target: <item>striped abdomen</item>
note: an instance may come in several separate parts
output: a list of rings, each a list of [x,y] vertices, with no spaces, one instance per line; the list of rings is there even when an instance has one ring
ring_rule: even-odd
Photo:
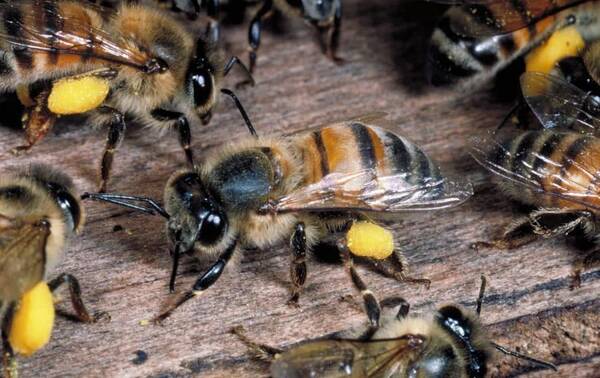
[[[379,177],[397,174],[406,174],[406,181],[412,184],[418,184],[430,179],[441,179],[438,167],[416,146],[404,138],[378,127],[366,125],[359,122],[349,122],[325,127],[299,136],[295,141],[302,152],[304,166],[305,182],[309,184],[317,182],[324,176],[330,173],[354,173],[366,170],[371,170]]]
[[[77,2],[65,1],[49,1],[31,2],[15,2],[9,6],[2,7],[2,20],[0,27],[7,36],[2,43],[2,49],[8,53],[3,62],[2,71],[14,71],[23,80],[27,80],[28,76],[51,75],[52,71],[75,69],[79,65],[90,62],[90,58],[97,53],[97,43],[93,43],[91,30],[102,30],[103,22],[99,14],[92,10],[83,6]],[[69,46],[54,35],[68,35],[73,44]],[[73,52],[68,54],[58,51],[68,49]],[[74,43],[79,39],[79,44]]]
[[[582,134],[570,132],[558,132],[546,130],[526,132],[504,142],[502,146],[490,152],[489,162],[503,169],[518,180],[525,181],[531,185],[525,186],[519,185],[512,181],[502,180],[502,184],[517,200],[537,206],[582,209],[588,204],[592,207],[600,208],[600,200],[598,196],[600,180],[600,139]],[[567,200],[570,198],[580,203]]]
[[[432,83],[437,84],[452,83],[482,73],[495,71],[497,67],[504,66],[519,56],[520,50],[527,46],[534,38],[557,22],[571,15],[576,16],[576,24],[572,26],[567,38],[575,37],[583,43],[589,43],[600,38],[600,24],[598,17],[600,13],[600,1],[592,1],[575,6],[570,7],[530,25],[510,33],[503,33],[499,31],[497,35],[488,37],[468,37],[457,32],[457,30],[480,30],[485,28],[486,23],[493,19],[502,25],[502,14],[498,15],[494,13],[494,9],[481,5],[477,7],[484,12],[470,12],[464,7],[452,7],[442,19],[432,36],[429,53],[429,67]],[[515,2],[501,2],[503,8],[512,5],[516,14],[523,14],[524,25],[529,16],[527,9],[519,0]],[[565,56],[572,56],[575,43],[570,44],[566,43],[562,46]],[[546,65],[551,67],[562,57],[554,55]]]

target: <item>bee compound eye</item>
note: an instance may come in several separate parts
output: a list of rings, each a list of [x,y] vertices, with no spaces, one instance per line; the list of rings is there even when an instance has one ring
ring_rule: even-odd
[[[225,215],[219,212],[209,212],[203,220],[200,226],[198,234],[198,241],[205,245],[211,245],[216,243],[222,238],[225,233],[227,229],[228,225],[227,219]]]

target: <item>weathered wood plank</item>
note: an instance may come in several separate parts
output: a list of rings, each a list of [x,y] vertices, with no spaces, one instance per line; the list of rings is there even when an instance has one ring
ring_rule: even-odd
[[[536,370],[512,358],[501,358],[493,367],[494,376],[597,376],[600,369],[599,269],[586,273],[581,289],[568,290],[573,264],[582,254],[562,239],[542,241],[511,252],[470,250],[469,243],[495,235],[516,214],[510,202],[486,183],[485,175],[466,153],[469,138],[476,133],[496,126],[509,107],[486,93],[469,98],[449,91],[427,88],[423,75],[424,47],[439,8],[429,4],[347,0],[341,55],[348,61],[341,68],[324,59],[312,39],[311,30],[294,21],[283,36],[265,32],[259,58],[256,87],[238,91],[260,133],[285,133],[371,111],[387,111],[392,129],[418,143],[449,172],[467,177],[477,184],[477,197],[457,210],[405,216],[393,229],[415,275],[430,277],[433,283],[431,289],[402,285],[361,267],[366,282],[381,297],[402,295],[411,302],[415,311],[427,311],[442,303],[455,302],[473,306],[481,272],[491,280],[482,319],[497,342],[561,364],[559,374]],[[51,345],[21,364],[23,377],[44,376],[265,376],[267,366],[250,360],[244,346],[227,332],[231,327],[242,324],[258,339],[281,346],[362,324],[365,316],[337,299],[354,291],[341,265],[309,261],[307,285],[298,309],[287,307],[289,255],[284,243],[274,250],[248,252],[240,263],[202,297],[182,307],[164,326],[140,326],[139,321],[152,317],[171,300],[167,287],[170,263],[163,234],[163,220],[96,204],[89,204],[87,229],[72,243],[61,269],[79,276],[90,308],[111,312],[112,322],[85,326],[59,318]],[[141,127],[132,126],[117,156],[112,190],[161,198],[165,179],[184,162],[174,135],[159,136]],[[28,155],[16,158],[1,154],[0,168],[41,160],[61,167],[74,176],[81,191],[96,189],[96,167],[103,145],[106,131],[90,129],[85,122],[58,128]],[[194,125],[194,150],[202,157],[219,143],[247,136],[240,119],[231,105],[225,100],[209,126]],[[229,51],[245,58],[245,27],[234,27],[225,30]],[[21,143],[22,131],[1,128],[0,154]],[[199,267],[185,258],[178,283],[179,292],[192,284]],[[148,361],[138,366],[132,363],[137,349],[148,353]],[[113,233],[113,226],[120,225],[126,230]]]

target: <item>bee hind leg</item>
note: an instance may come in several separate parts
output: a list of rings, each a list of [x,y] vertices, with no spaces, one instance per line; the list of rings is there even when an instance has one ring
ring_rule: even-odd
[[[49,86],[44,88],[32,98],[28,98],[29,103],[23,103],[26,107],[22,120],[25,133],[26,144],[16,147],[11,152],[16,155],[30,150],[35,144],[46,136],[56,121],[56,115],[51,112],[48,108],[48,99],[52,89]],[[26,96],[29,97],[29,89],[25,87]],[[23,102],[21,94],[18,98]]]
[[[408,270],[406,260],[401,251],[395,249],[392,255],[387,259],[383,260],[379,260],[372,258],[366,258],[366,261],[387,277],[396,279],[397,281],[411,283],[424,285],[428,290],[431,283],[430,279],[413,277],[407,274]]]
[[[477,249],[485,248],[512,249],[522,246],[534,241],[539,238],[551,238],[556,236],[569,234],[579,227],[583,227],[592,220],[593,216],[588,212],[577,212],[567,209],[541,209],[532,212],[529,216],[522,218],[511,224],[507,227],[501,238],[488,242],[477,242],[472,244],[472,248]]]
[[[93,315],[90,315],[84,304],[82,299],[80,286],[78,280],[72,274],[63,273],[48,283],[49,288],[53,292],[66,283],[69,289],[71,302],[76,314],[75,316],[68,315],[69,317],[73,317],[77,320],[84,323],[93,323],[103,318],[111,318],[106,312],[100,312]]]
[[[344,238],[337,241],[337,247],[340,253],[344,265],[350,276],[354,286],[361,294],[364,302],[365,308],[369,322],[369,327],[365,333],[361,337],[361,339],[368,339],[376,332],[380,325],[381,307],[377,299],[373,293],[366,285],[356,270],[351,255],[351,253]]]
[[[246,332],[243,326],[236,326],[230,330],[230,334],[231,333],[239,338],[241,342],[245,344],[252,352],[259,359],[267,361],[271,361],[275,359],[277,355],[283,352],[283,350],[279,348],[256,342],[250,339],[246,334]]]

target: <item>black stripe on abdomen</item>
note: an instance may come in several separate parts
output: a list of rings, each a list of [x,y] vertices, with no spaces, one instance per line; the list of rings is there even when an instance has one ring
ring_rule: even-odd
[[[581,136],[574,140],[571,144],[566,151],[564,156],[561,162],[561,166],[560,177],[563,178],[566,173],[572,166],[574,162],[578,157],[586,148],[590,138],[585,136]]]
[[[411,155],[402,139],[395,135],[391,133],[386,133],[386,137],[388,138],[389,142],[386,143],[386,149],[389,149],[390,156],[391,170],[393,174],[403,173],[408,171],[411,165],[412,159]]]
[[[377,163],[372,140],[370,135],[366,127],[359,123],[352,123],[350,127],[356,141],[359,155],[360,155],[362,166],[365,169],[376,169]]]
[[[6,31],[10,36],[18,39],[26,37],[23,32],[23,16],[19,6],[17,6],[8,8],[3,15],[3,23]],[[14,46],[12,50],[19,68],[23,70],[30,70],[33,66],[33,57],[29,48],[24,46]]]
[[[539,147],[538,153],[533,162],[532,167],[532,172],[537,172],[545,167],[549,158],[553,155],[557,148],[563,141],[566,134],[562,133],[547,132],[547,137]]]
[[[314,131],[312,134],[315,144],[319,153],[321,172],[322,177],[329,174],[329,165],[327,156],[327,152],[324,145],[322,138],[321,131]]]
[[[63,30],[63,23],[60,17],[58,7],[56,1],[44,1],[43,6],[43,20],[45,27],[46,32],[50,35],[48,42],[50,48],[48,52],[48,60],[50,64],[56,64],[58,60],[58,51],[55,46],[56,42],[56,38],[55,34]]]
[[[531,157],[529,154],[537,138],[541,134],[534,132],[527,132],[519,141],[514,150],[511,151],[512,158],[510,162],[510,171],[519,174],[524,174],[523,168],[525,167],[527,163],[526,158]],[[527,173],[526,176],[530,176]]]

